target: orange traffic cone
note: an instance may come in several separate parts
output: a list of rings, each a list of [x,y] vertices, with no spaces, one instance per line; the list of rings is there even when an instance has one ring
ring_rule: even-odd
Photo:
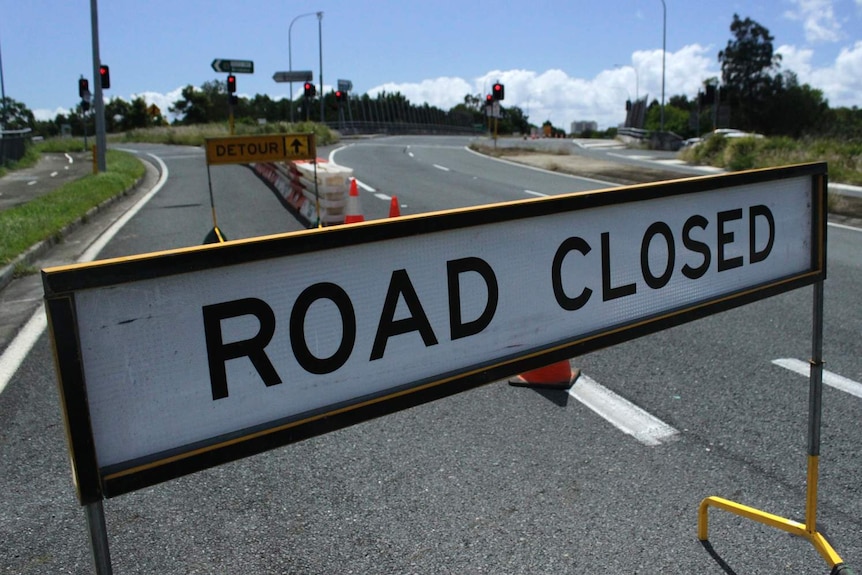
[[[563,360],[544,367],[529,371],[511,378],[508,382],[511,386],[551,389],[568,390],[575,382],[580,374],[580,369],[573,369],[568,360]]]
[[[391,218],[396,217],[400,217],[400,206],[396,195],[391,198],[389,216]]]
[[[352,178],[350,188],[347,204],[345,219],[344,223],[346,224],[362,222],[365,220],[361,210],[357,184],[355,178]]]

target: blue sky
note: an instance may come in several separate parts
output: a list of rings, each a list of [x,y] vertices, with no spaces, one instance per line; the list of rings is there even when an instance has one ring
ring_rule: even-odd
[[[183,87],[225,77],[209,67],[214,58],[253,60],[256,73],[236,75],[240,95],[266,94],[275,99],[289,96],[289,85],[274,83],[273,73],[289,69],[289,55],[294,70],[312,70],[317,84],[320,66],[317,12],[322,11],[323,80],[327,91],[339,79],[352,80],[355,93],[399,90],[415,103],[428,102],[446,109],[462,101],[467,93],[484,95],[498,78],[506,85],[506,105],[519,105],[537,125],[548,119],[566,129],[573,120],[596,120],[604,128],[624,120],[624,101],[637,95],[662,96],[662,0],[473,0],[422,2],[402,0],[98,0],[100,59],[111,68],[112,87],[105,95],[129,100],[140,95],[166,112]],[[774,37],[773,45],[783,56],[782,69],[795,71],[800,80],[822,90],[832,106],[862,106],[862,0],[667,0],[665,95],[695,95],[703,80],[721,74],[716,54],[731,40],[730,25],[735,12],[765,26]],[[78,76],[92,77],[92,44],[89,0],[0,0],[0,43],[6,95],[27,105],[42,120],[76,106]],[[294,84],[294,96],[302,90]]]

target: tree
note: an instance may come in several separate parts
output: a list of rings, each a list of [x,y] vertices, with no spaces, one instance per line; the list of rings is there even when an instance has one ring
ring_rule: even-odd
[[[0,100],[0,124],[7,130],[20,130],[35,127],[35,119],[33,113],[22,103],[8,97]]]
[[[115,97],[106,102],[105,107],[105,123],[107,132],[116,132],[126,129],[126,123],[130,108],[129,103],[119,97]]]
[[[169,111],[179,116],[179,123],[187,125],[207,123],[210,121],[210,115],[212,103],[203,91],[196,89],[193,85],[188,85],[182,89],[181,94],[182,98],[169,107]]]
[[[764,113],[767,109],[770,97],[774,95],[781,85],[771,73],[780,67],[781,56],[774,53],[772,43],[774,39],[766,28],[749,18],[742,20],[735,13],[730,29],[735,39],[729,41],[725,49],[719,52],[718,57],[722,71],[722,84],[727,88],[731,98],[731,105],[736,114],[739,128],[764,131]]]

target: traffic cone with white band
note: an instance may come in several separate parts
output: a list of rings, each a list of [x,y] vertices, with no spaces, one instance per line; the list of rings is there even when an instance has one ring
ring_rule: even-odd
[[[354,177],[351,181],[349,194],[347,202],[345,219],[344,223],[346,224],[362,222],[364,221],[364,217],[362,213],[356,180]]]

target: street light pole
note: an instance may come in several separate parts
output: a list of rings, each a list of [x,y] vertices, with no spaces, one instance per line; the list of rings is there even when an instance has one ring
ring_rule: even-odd
[[[319,76],[320,88],[319,92],[320,112],[320,123],[324,124],[324,105],[323,82],[323,67],[322,44],[322,25],[323,11],[317,12],[319,33]]]
[[[666,47],[666,5],[665,0],[661,0],[663,7],[663,27],[662,62],[662,88],[661,103],[660,126],[660,131],[664,132],[665,112],[665,69]]]
[[[2,112],[0,112],[0,129],[5,129],[5,124],[7,116],[7,110],[5,90],[5,85],[3,73],[2,58],[2,51],[0,51],[0,97],[3,100],[0,100],[0,106],[2,106]],[[1,161],[4,158],[0,158]]]
[[[317,13],[311,12],[309,13],[305,13],[295,17],[291,22],[289,26],[289,71],[292,72],[292,42],[291,38],[292,34],[292,26],[300,18],[314,15]],[[290,122],[294,123],[294,106],[292,85],[294,81],[290,81]]]

